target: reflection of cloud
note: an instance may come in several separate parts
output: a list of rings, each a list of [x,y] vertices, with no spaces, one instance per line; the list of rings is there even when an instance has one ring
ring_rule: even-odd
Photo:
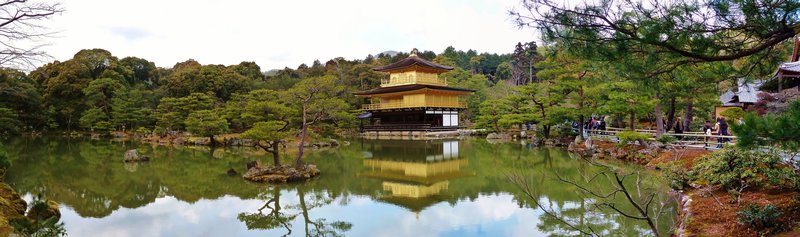
[[[473,201],[463,200],[453,206],[446,203],[441,203],[425,209],[419,216],[413,213],[407,212],[400,219],[390,233],[378,228],[373,229],[368,236],[495,236],[540,236],[545,234],[538,232],[536,225],[539,221],[534,209],[520,209],[513,200],[513,196],[506,194],[481,196]]]
[[[487,198],[486,196],[478,198],[475,202],[475,204],[480,213],[484,216],[489,216],[495,219],[506,219],[510,217],[519,209],[516,205],[516,203],[513,199],[513,196],[507,195],[502,196],[498,196],[495,198]]]
[[[540,213],[535,210],[518,208],[510,194],[478,196],[474,201],[462,200],[453,205],[444,202],[427,208],[418,215],[403,208],[389,204],[376,202],[367,196],[349,196],[350,202],[342,206],[337,198],[329,204],[309,209],[309,217],[313,220],[323,218],[330,222],[335,221],[343,221],[353,224],[353,228],[343,234],[352,236],[542,236],[536,227]],[[246,226],[235,217],[240,213],[257,211],[265,202],[264,200],[243,200],[237,197],[225,196],[215,200],[200,200],[190,204],[171,197],[158,198],[155,202],[135,209],[122,208],[101,219],[80,217],[69,207],[62,207],[62,220],[65,224],[70,236],[153,236],[276,236],[285,233],[283,229],[269,230],[247,230]],[[299,200],[295,191],[282,191],[280,201],[287,214],[299,214],[298,206]],[[303,218],[296,218],[291,224],[295,236],[305,235]],[[306,203],[311,202],[311,193],[306,193]]]
[[[255,210],[263,204],[258,200],[242,200],[238,198],[227,196],[216,200],[201,200],[192,204],[180,201],[171,197],[161,198],[146,206],[135,209],[121,208],[110,215],[101,219],[91,218],[81,218],[70,208],[63,206],[61,210],[63,214],[62,219],[70,236],[113,236],[117,237],[136,236],[234,236],[255,235],[260,233],[254,232],[248,232],[245,226],[234,217],[238,212]]]

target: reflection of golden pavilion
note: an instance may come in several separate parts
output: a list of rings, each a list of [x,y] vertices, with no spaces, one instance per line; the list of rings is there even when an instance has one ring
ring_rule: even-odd
[[[408,208],[414,211],[418,211],[428,206],[438,202],[436,196],[448,189],[449,181],[453,179],[473,175],[462,171],[462,168],[468,165],[468,160],[460,158],[458,152],[459,141],[438,141],[370,141],[364,144],[370,152],[365,152],[365,158],[363,162],[366,169],[359,175],[383,180],[382,186],[384,191],[388,191],[390,195],[382,197],[382,200]]]

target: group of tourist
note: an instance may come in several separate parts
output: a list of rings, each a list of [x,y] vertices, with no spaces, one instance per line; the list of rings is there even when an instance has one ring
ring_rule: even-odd
[[[576,121],[572,121],[572,129],[577,132],[579,129],[579,125],[583,127],[585,133],[589,134],[593,133],[598,133],[603,134],[606,129],[606,122],[604,116],[597,117],[593,116],[582,124]],[[713,125],[710,120],[706,120],[703,129],[704,135],[709,135],[730,136],[729,125],[723,117],[718,117]],[[684,128],[682,122],[678,120],[673,128],[674,134],[680,134],[684,133]],[[722,148],[724,143],[730,142],[730,138],[718,137],[716,148]],[[705,137],[704,140],[705,146],[708,147],[708,142],[712,141],[713,137]],[[677,139],[681,140],[684,136],[676,135]]]
[[[718,117],[715,124],[711,124],[710,120],[706,120],[702,130],[704,135],[711,136],[711,135],[730,136],[729,130],[729,126],[723,117]],[[675,134],[682,134],[684,129],[681,121],[677,121],[675,125],[673,130]],[[722,148],[724,143],[730,142],[730,138],[726,138],[718,137],[717,142],[716,148]],[[708,147],[708,142],[714,138],[709,137],[704,137],[705,147]],[[683,136],[676,135],[677,140],[682,140]]]
[[[728,130],[729,126],[723,117],[718,117],[715,124],[713,126],[709,120],[706,120],[703,127],[703,131],[705,135],[712,135],[729,136],[730,134]],[[718,142],[716,148],[722,148],[723,144],[731,140],[728,138],[718,137],[717,140]],[[704,140],[706,148],[708,145],[708,141],[712,139],[709,137],[705,137]]]
[[[583,124],[579,124],[578,122],[574,121],[572,123],[572,127],[574,131],[578,130],[579,126],[582,126],[585,132],[588,133],[592,133],[592,131],[598,132],[607,130],[606,129],[606,125],[605,118],[603,117],[596,117],[592,116],[591,118],[583,122]]]

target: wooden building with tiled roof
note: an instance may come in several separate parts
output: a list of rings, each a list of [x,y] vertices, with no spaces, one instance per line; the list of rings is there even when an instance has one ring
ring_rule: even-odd
[[[774,92],[780,92],[786,89],[793,89],[800,90],[800,35],[795,36],[794,46],[791,57],[788,62],[781,63],[773,76],[773,77],[761,86],[762,91],[763,90]]]
[[[388,78],[383,79],[379,88],[353,93],[357,96],[366,98],[370,101],[362,106],[363,113],[358,118],[370,121],[361,128],[366,132],[373,131],[456,131],[459,127],[459,112],[466,107],[461,98],[469,94],[474,90],[449,87],[446,81],[439,78],[439,74],[452,70],[453,67],[437,64],[418,57],[414,48],[409,57],[389,65],[373,68],[373,70],[388,73]]]

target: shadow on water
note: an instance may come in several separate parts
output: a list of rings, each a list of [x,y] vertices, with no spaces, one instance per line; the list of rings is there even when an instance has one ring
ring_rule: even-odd
[[[252,183],[239,178],[226,176],[226,171],[232,168],[242,174],[247,161],[258,160],[270,165],[272,157],[257,149],[239,148],[169,147],[138,143],[38,137],[6,141],[14,166],[5,179],[23,195],[38,195],[62,203],[62,211],[75,213],[74,223],[66,222],[68,232],[73,225],[108,224],[116,212],[132,215],[157,204],[157,200],[176,199],[187,209],[200,211],[207,206],[236,209],[235,222],[196,223],[218,225],[239,231],[265,231],[271,235],[371,235],[382,224],[398,223],[410,216],[410,222],[426,220],[440,235],[457,234],[470,230],[467,226],[485,226],[484,232],[467,234],[480,236],[515,235],[501,232],[516,228],[527,230],[529,235],[576,235],[534,208],[529,200],[506,176],[511,172],[520,173],[535,181],[535,189],[547,205],[580,222],[590,222],[607,233],[634,236],[646,234],[646,224],[611,213],[592,209],[592,200],[577,194],[577,190],[553,178],[553,172],[575,180],[593,171],[594,167],[572,157],[562,149],[536,148],[523,144],[491,144],[481,139],[425,141],[393,141],[353,140],[351,145],[314,152],[308,155],[307,162],[316,164],[323,174],[319,177],[304,184],[273,185]],[[121,163],[124,152],[134,148],[151,158],[150,162],[130,164]],[[477,216],[469,218],[439,218],[440,213],[466,213]],[[658,195],[667,195],[662,181],[654,178],[645,184],[663,191]],[[396,234],[413,234],[416,227],[396,226],[407,231]],[[668,226],[675,217],[673,213],[658,224]],[[283,154],[283,159],[290,160],[290,154]],[[595,188],[605,189],[599,182]],[[358,214],[367,207],[367,214]],[[514,217],[519,223],[507,220]],[[627,170],[639,168],[624,166]],[[375,223],[377,219],[388,223]]]

